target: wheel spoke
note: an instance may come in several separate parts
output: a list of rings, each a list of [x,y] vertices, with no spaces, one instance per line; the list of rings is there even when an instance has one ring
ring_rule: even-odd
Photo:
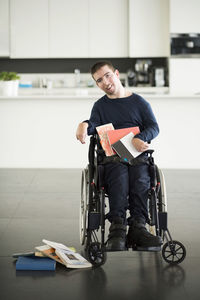
[[[179,246],[180,247],[175,250],[177,251],[183,247]]]
[[[101,244],[97,242],[94,242],[90,244],[88,251],[89,261],[94,265],[99,266],[105,263],[106,259],[106,254],[101,247]]]
[[[165,257],[168,258],[174,254],[170,253],[168,256]]]

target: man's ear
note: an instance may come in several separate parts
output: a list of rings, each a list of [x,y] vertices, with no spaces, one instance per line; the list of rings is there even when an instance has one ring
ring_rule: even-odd
[[[118,76],[116,77],[119,77],[119,72],[117,68],[114,73]]]

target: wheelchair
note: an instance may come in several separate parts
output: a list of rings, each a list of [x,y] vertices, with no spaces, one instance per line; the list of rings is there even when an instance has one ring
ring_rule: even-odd
[[[88,164],[86,168],[82,170],[81,189],[80,218],[80,242],[83,247],[86,258],[96,267],[103,265],[107,259],[106,243],[105,236],[106,228],[105,224],[106,218],[106,198],[108,196],[104,187],[103,174],[104,164],[111,160],[116,163],[121,162],[119,156],[115,155],[111,157],[106,157],[100,143],[98,135],[96,134],[90,137],[90,141],[88,157]],[[148,207],[149,221],[148,228],[151,233],[162,237],[163,241],[167,241],[162,246],[145,248],[139,247],[133,247],[132,250],[137,251],[147,251],[162,252],[162,256],[165,261],[170,264],[180,264],[185,258],[186,254],[186,250],[183,244],[177,240],[173,240],[167,225],[167,199],[165,181],[163,172],[157,166],[154,162],[153,154],[154,150],[148,150],[146,151],[148,158],[147,163],[149,164],[150,184],[150,188],[148,196]]]

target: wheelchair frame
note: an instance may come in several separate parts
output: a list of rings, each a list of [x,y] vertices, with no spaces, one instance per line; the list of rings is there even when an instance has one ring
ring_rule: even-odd
[[[85,254],[88,260],[95,266],[100,266],[104,264],[107,258],[105,236],[105,197],[107,197],[103,184],[102,172],[103,166],[102,155],[103,151],[100,144],[98,136],[96,135],[90,137],[89,156],[88,154],[89,163],[86,168],[82,170],[81,193],[80,220],[80,241],[84,248]],[[163,172],[154,164],[153,150],[147,150],[150,175],[150,187],[148,200],[149,218],[149,231],[154,234],[162,237],[166,242],[162,247],[162,256],[167,263],[174,264],[178,264],[182,262],[186,255],[186,250],[183,244],[173,239],[168,229],[167,222],[167,199],[165,181]],[[138,247],[133,247],[132,250],[139,251],[161,251],[161,246],[159,247],[150,247],[146,248]]]

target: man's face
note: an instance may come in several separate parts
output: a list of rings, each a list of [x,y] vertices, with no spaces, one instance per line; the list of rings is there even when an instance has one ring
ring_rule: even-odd
[[[119,74],[118,70],[113,71],[113,70],[108,67],[110,66],[105,65],[96,72],[93,75],[94,80],[95,80],[98,87],[103,90],[106,94],[111,95],[112,95],[116,94],[118,90],[120,85]]]

